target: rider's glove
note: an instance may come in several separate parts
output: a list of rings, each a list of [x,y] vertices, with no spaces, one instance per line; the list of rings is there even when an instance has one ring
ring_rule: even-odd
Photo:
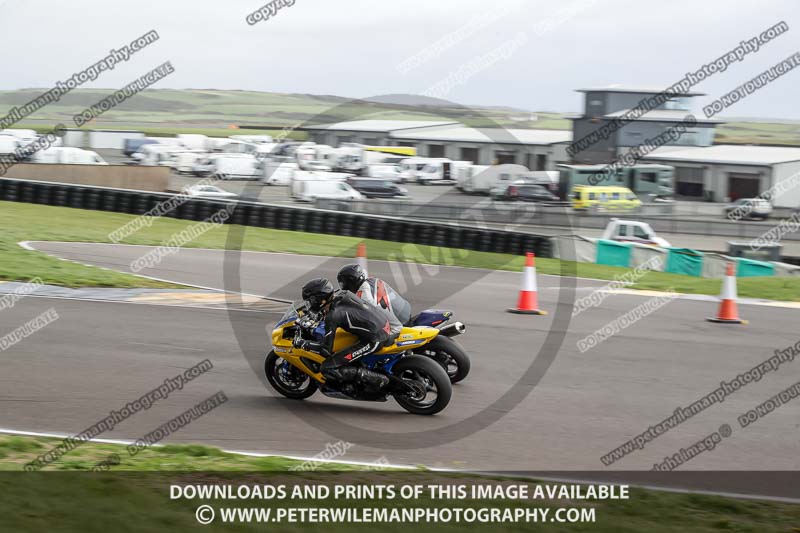
[[[308,346],[310,343],[310,341],[300,338],[295,338],[293,341],[293,347],[297,349],[302,349],[300,350],[308,351]]]

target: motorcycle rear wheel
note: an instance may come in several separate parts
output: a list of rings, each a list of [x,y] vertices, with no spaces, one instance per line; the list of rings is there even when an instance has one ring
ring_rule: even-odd
[[[429,343],[418,350],[415,353],[429,357],[436,361],[443,367],[450,379],[451,383],[455,384],[466,378],[470,371],[471,367],[470,359],[464,350],[452,339],[443,335],[439,335]]]
[[[394,397],[398,404],[410,413],[424,415],[433,415],[444,409],[449,403],[452,393],[452,386],[449,378],[443,368],[436,362],[426,357],[415,355],[410,355],[405,357],[393,367],[392,372],[395,376],[410,385],[416,392],[408,394],[395,394]]]
[[[317,391],[318,387],[317,382],[307,375],[287,362],[282,358],[276,355],[275,351],[270,351],[265,360],[265,375],[267,380],[274,389],[287,398],[300,400],[305,399],[311,396]]]

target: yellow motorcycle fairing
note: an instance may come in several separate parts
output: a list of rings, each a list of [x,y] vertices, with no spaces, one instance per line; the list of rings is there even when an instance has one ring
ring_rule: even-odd
[[[284,338],[284,331],[295,325],[294,321],[283,324],[272,331],[272,345],[276,354],[320,383],[324,383],[325,379],[321,373],[313,371],[304,361],[308,360],[321,364],[325,359],[322,355],[296,348],[292,345],[293,338]],[[427,326],[403,327],[393,344],[380,349],[375,354],[395,354],[423,346],[433,340],[439,333],[438,329]],[[337,352],[351,346],[357,342],[357,337],[340,328],[336,332],[334,342],[333,351]]]

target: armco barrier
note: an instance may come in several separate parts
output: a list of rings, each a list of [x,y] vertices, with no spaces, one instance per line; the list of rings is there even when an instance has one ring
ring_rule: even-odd
[[[639,221],[646,222],[658,233],[673,233],[746,239],[757,238],[776,224],[777,214],[770,222],[728,221],[721,216],[717,219],[678,216],[667,213],[659,214],[665,205],[650,204],[645,212],[627,213],[612,213],[573,212],[562,205],[552,205],[521,203],[494,202],[471,206],[455,204],[423,204],[394,200],[372,200],[360,201],[317,199],[315,203],[316,208],[393,217],[433,220],[462,220],[466,222],[476,220],[490,224],[513,224],[519,226],[542,226],[567,228],[571,231],[579,229],[604,229],[611,218],[633,216]],[[800,240],[800,232],[790,232],[783,235],[785,240]]]
[[[348,236],[400,242],[520,255],[531,251],[542,257],[551,257],[550,240],[548,236],[492,229],[459,226],[451,223],[418,221],[396,217],[250,202],[226,202],[221,200],[190,198],[164,216],[200,222],[231,203],[236,205],[227,222],[249,226]],[[172,194],[4,178],[0,178],[0,200],[79,208],[141,215],[153,209],[157,204],[174,196]]]

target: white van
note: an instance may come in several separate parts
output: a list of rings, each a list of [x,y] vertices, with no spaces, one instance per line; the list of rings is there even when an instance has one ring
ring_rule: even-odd
[[[295,163],[290,161],[270,160],[262,160],[263,174],[260,181],[266,185],[290,185],[295,173],[299,170],[299,166]]]
[[[367,177],[379,178],[397,183],[404,183],[415,178],[415,176],[409,171],[402,170],[399,164],[376,164],[372,165],[368,165],[364,174]]]
[[[66,164],[80,164],[103,165],[109,164],[99,156],[96,152],[72,147],[52,147],[47,149],[38,151],[32,155],[31,161],[35,163]]]
[[[233,140],[229,139],[226,143],[216,148],[216,151],[228,154],[254,154],[257,150],[257,146],[256,144],[238,140]]]
[[[263,171],[260,166],[260,161],[254,156],[250,154],[221,154],[210,157],[210,173],[227,177],[243,179],[248,178],[259,179],[263,173]]]
[[[39,136],[38,135],[35,130],[29,129],[3,129],[0,133],[0,135],[9,135],[15,137],[18,141],[20,146],[25,146],[37,140]]]
[[[173,154],[181,149],[175,145],[149,144],[145,144],[136,152],[131,156],[134,161],[139,164],[145,166],[173,166]]]
[[[467,193],[474,193],[487,194],[494,188],[505,182],[510,184],[512,182],[521,179],[526,175],[532,173],[525,166],[516,164],[500,164],[502,165],[482,166],[476,166],[470,171],[458,176],[456,187]]]
[[[415,182],[426,166],[431,163],[442,161],[452,161],[447,158],[410,157],[412,158],[406,158],[401,161],[399,165],[401,172],[408,173],[411,177],[409,178]]]
[[[14,154],[15,152],[20,146],[19,140],[14,136],[6,134],[0,134],[0,155],[7,155]]]
[[[460,177],[469,172],[473,164],[468,161],[453,161],[446,159],[428,163],[417,174],[416,181],[423,185],[441,184],[442,185],[452,185],[457,183]]]
[[[172,152],[171,157],[173,170],[179,173],[192,173],[195,163],[200,159],[205,157],[209,154],[202,150],[187,150],[181,151]]]
[[[181,145],[187,149],[192,150],[206,150],[209,143],[208,137],[206,135],[198,134],[179,134],[175,137],[180,141]]]
[[[332,176],[344,176],[340,173],[297,172],[292,180],[290,188],[290,195],[298,201],[307,201],[312,202],[318,198],[325,199],[358,200],[364,199],[363,195],[354,189],[342,179]]]
[[[276,143],[261,143],[256,145],[255,151],[253,153],[254,156],[260,159],[271,158],[275,156],[275,153],[280,145]]]
[[[229,139],[251,143],[261,144],[266,143],[273,143],[273,136],[268,135],[253,134],[255,135],[235,135],[229,136]]]

